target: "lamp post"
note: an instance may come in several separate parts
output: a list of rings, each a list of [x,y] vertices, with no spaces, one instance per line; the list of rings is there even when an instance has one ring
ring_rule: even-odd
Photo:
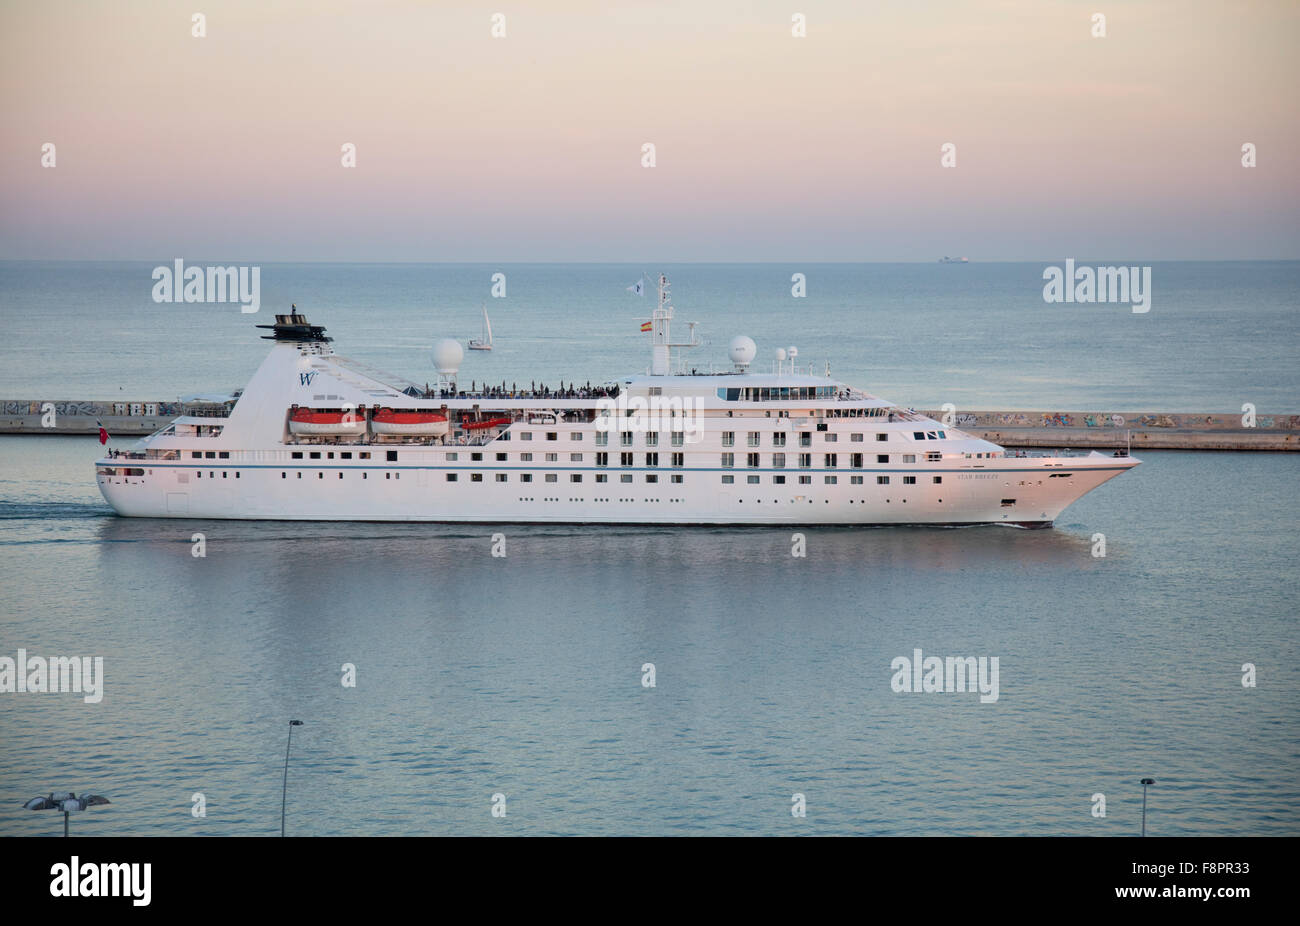
[[[62,811],[64,816],[64,837],[69,836],[69,813],[84,811],[90,807],[112,803],[109,799],[101,795],[93,794],[83,794],[80,798],[74,792],[53,792],[45,797],[37,797],[30,800],[23,805],[25,809],[34,810],[42,810],[55,809]]]
[[[1148,778],[1144,778],[1140,781],[1143,787],[1142,829],[1141,834],[1144,838],[1145,834],[1146,800],[1147,786],[1152,785],[1155,783],[1154,779]]]
[[[285,836],[285,819],[287,792],[287,774],[292,734],[292,728],[295,726],[303,725],[303,721],[299,720],[289,720],[288,738],[286,746],[286,755],[284,769],[284,778],[282,788],[282,807],[281,830],[281,836]]]

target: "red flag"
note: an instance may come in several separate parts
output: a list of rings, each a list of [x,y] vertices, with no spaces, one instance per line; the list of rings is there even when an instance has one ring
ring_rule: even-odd
[[[102,445],[106,444],[109,438],[108,433],[99,420],[97,420],[99,442]]]

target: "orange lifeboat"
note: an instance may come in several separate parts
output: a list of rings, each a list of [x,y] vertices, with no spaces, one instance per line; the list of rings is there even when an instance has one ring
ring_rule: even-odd
[[[305,407],[299,407],[292,410],[289,420],[289,429],[291,433],[305,435],[364,435],[366,431],[366,421],[364,409],[335,410],[316,410]]]
[[[371,422],[375,434],[434,436],[443,436],[449,431],[448,417],[439,413],[429,411],[409,410],[396,411],[390,408],[384,408],[375,412]]]
[[[462,421],[461,427],[466,430],[474,430],[485,429],[509,425],[512,419],[508,417],[496,417],[477,421]]]

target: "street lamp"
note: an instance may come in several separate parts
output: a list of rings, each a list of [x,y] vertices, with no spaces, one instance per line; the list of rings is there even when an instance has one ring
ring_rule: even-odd
[[[286,746],[286,754],[284,770],[284,779],[282,787],[282,805],[281,836],[285,836],[285,813],[287,793],[287,773],[292,734],[292,727],[303,725],[303,721],[299,720],[289,720],[288,738]]]
[[[1155,783],[1154,779],[1148,778],[1144,778],[1140,781],[1143,786],[1143,798],[1142,821],[1142,836],[1145,837],[1146,798],[1147,786],[1152,785]]]
[[[64,837],[69,836],[69,813],[84,811],[90,807],[111,803],[109,799],[101,795],[93,794],[84,794],[79,797],[74,792],[53,792],[45,797],[37,797],[30,800],[23,805],[26,810],[43,810],[54,809],[61,810],[64,815]]]

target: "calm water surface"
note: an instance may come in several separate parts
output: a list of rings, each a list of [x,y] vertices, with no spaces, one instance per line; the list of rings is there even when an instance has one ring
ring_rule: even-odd
[[[1137,834],[1143,776],[1154,776],[1147,827],[1154,834],[1300,834],[1300,661],[1296,609],[1295,458],[1281,455],[1160,453],[1070,508],[1055,529],[807,529],[808,557],[792,558],[790,530],[506,527],[508,557],[490,557],[490,527],[125,520],[112,516],[91,482],[94,439],[0,436],[0,653],[103,654],[107,694],[96,706],[73,694],[0,694],[0,834],[56,833],[58,816],[22,811],[21,800],[56,787],[102,791],[115,802],[72,821],[85,834],[276,834],[286,720],[296,716],[288,824],[294,834]],[[1000,657],[1000,700],[982,705],[976,695],[894,694],[889,662],[919,646],[928,654]],[[808,819],[791,818],[792,793],[807,794]],[[1258,665],[1258,688],[1241,687],[1242,663]],[[507,818],[490,816],[491,795],[507,794]],[[191,557],[192,533],[207,534],[207,557]],[[1090,816],[1093,793],[1107,795],[1107,818]],[[356,664],[357,688],[340,686],[342,664]],[[207,796],[207,818],[190,816],[195,791]],[[645,662],[657,666],[657,688],[640,686]],[[1107,557],[1091,556],[1093,533],[1106,534]]]

